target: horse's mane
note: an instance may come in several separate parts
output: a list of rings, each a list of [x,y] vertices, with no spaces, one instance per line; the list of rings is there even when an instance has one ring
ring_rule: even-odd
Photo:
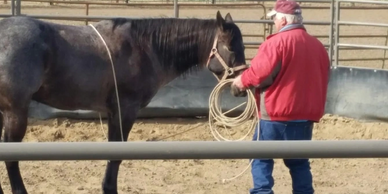
[[[137,41],[138,45],[143,47],[146,52],[151,48],[161,55],[157,56],[165,70],[172,70],[179,75],[181,75],[196,71],[201,68],[198,64],[204,64],[209,56],[211,48],[213,44],[214,36],[217,29],[217,25],[215,20],[207,20],[191,18],[189,19],[161,18],[156,18],[152,19],[136,19],[130,20],[130,29],[131,39]],[[114,25],[119,25],[125,23],[125,19],[114,19]]]

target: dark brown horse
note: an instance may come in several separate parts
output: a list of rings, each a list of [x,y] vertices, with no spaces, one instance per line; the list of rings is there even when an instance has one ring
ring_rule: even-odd
[[[139,110],[145,107],[161,87],[177,77],[206,67],[219,78],[236,76],[245,66],[245,57],[241,30],[234,24],[229,12],[224,19],[218,11],[215,19],[174,19],[170,18],[150,19],[131,19],[119,18],[100,21],[95,26],[96,31],[90,26],[75,26],[55,24],[27,17],[10,17],[0,21],[0,130],[4,126],[4,142],[21,142],[26,132],[29,102],[33,100],[62,110],[90,110],[107,113],[108,119],[108,141],[126,141]],[[108,161],[102,187],[104,194],[117,193],[117,177],[121,161]],[[13,193],[23,194],[27,193],[20,173],[18,161],[7,161],[6,166]]]

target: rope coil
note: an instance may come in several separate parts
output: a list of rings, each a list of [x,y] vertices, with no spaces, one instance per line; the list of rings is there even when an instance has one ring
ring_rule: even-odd
[[[220,80],[218,84],[214,88],[209,97],[209,127],[214,138],[218,141],[241,141],[245,139],[255,128],[258,121],[258,116],[257,118],[258,111],[257,106],[253,92],[250,90],[246,90],[247,94],[247,101],[223,113],[222,110],[220,100],[221,93],[225,88],[229,86],[233,83],[233,79],[226,79],[224,80]],[[234,127],[241,126],[249,120],[252,122],[249,126],[248,131],[244,136],[236,140],[227,139],[221,135],[218,131],[215,126],[224,126],[225,129]],[[245,104],[247,104],[246,108],[239,116],[235,117],[229,117],[225,115]],[[250,166],[252,162],[252,159],[247,167],[243,171],[237,175],[231,178],[227,179],[222,179],[222,183],[235,179],[242,175]]]
[[[221,93],[224,89],[232,84],[233,79],[227,79],[225,80],[221,80],[214,88],[210,95],[209,100],[209,126],[212,133],[215,139],[219,141],[223,140],[226,141],[241,141],[245,139],[251,132],[255,127],[258,120],[257,116],[258,112],[254,95],[251,90],[247,90],[247,97],[248,97],[247,101],[225,112],[222,111],[220,100]],[[242,125],[246,122],[253,118],[250,125],[246,134],[242,137],[236,140],[228,139],[222,136],[213,126],[216,125],[220,126],[221,124],[225,128],[231,128]],[[225,115],[245,104],[247,104],[245,109],[239,116],[235,117],[229,117]]]

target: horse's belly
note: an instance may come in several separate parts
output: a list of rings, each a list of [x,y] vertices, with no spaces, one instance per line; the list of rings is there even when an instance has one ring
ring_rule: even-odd
[[[66,87],[62,86],[58,86],[42,87],[38,90],[38,92],[33,95],[33,100],[47,105],[56,108],[66,110],[85,110],[106,111],[105,103],[106,99],[106,95],[103,95],[98,88],[98,87],[94,90],[85,86],[80,85],[76,85],[72,87],[69,85]]]

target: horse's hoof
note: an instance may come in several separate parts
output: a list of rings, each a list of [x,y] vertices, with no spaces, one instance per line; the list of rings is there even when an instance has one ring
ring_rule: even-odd
[[[27,191],[23,190],[25,191],[21,190],[14,190],[13,189],[12,194],[28,194]],[[2,193],[1,191],[0,194]]]
[[[116,191],[105,191],[105,189],[103,194],[118,194],[118,192]]]
[[[103,194],[118,194],[117,189],[116,190],[114,189],[108,189],[104,188],[103,190]]]

